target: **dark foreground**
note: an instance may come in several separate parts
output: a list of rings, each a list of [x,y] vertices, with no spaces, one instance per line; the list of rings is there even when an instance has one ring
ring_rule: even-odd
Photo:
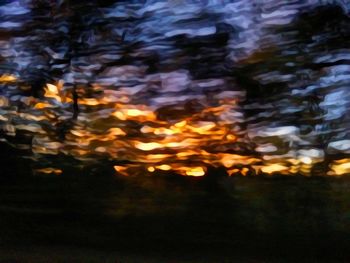
[[[346,178],[304,178],[300,177],[280,178],[188,178],[171,176],[130,178],[86,176],[51,176],[21,177],[3,180],[0,185],[0,243],[0,262],[321,262],[346,262],[350,255],[350,180]]]

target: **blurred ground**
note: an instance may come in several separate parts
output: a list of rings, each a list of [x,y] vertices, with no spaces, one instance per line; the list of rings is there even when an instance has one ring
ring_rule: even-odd
[[[348,258],[350,205],[349,178],[318,178],[292,177],[256,178],[251,177],[195,178],[172,176],[148,177],[119,177],[77,176],[71,175],[51,176],[15,177],[3,179],[0,185],[0,258],[0,262],[263,262],[345,262]]]

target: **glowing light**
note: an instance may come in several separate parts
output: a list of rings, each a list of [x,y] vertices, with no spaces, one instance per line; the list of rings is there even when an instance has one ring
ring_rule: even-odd
[[[143,161],[150,162],[158,162],[170,157],[174,156],[173,155],[167,154],[149,154],[145,156],[145,160]]]
[[[156,169],[152,166],[151,166],[146,169],[150,172],[154,172],[155,170]]]
[[[264,166],[261,170],[265,173],[271,174],[272,173],[279,172],[283,171],[288,170],[288,167],[278,164],[269,164],[271,165]]]
[[[43,169],[38,169],[34,170],[38,173],[49,174],[55,174],[57,175],[62,174],[62,170],[61,169],[51,168],[41,168]]]
[[[144,112],[141,111],[137,109],[128,109],[127,111],[126,109],[126,114],[130,116],[140,116],[144,115]]]
[[[179,122],[174,125],[176,127],[181,128],[186,126],[187,122],[186,120]]]
[[[226,155],[221,159],[222,164],[227,168],[230,168],[231,167],[236,163],[232,156]]]
[[[187,170],[186,171],[186,175],[191,176],[204,176],[205,174],[205,172],[203,168],[201,167],[193,167],[195,168],[190,168]]]
[[[328,174],[333,175],[340,175],[349,174],[350,172],[350,159],[346,159],[348,158],[344,159],[343,159],[335,161],[334,163],[330,165],[331,170],[333,170]]]
[[[52,105],[48,103],[42,102],[38,102],[40,103],[36,103],[34,107],[34,108],[38,109],[42,109],[52,107]]]
[[[129,119],[133,120],[144,121],[148,120],[151,121],[156,119],[154,112],[150,110],[148,110],[146,106],[142,105],[127,105],[117,104],[118,111],[117,109],[112,115],[121,120],[125,120]],[[132,107],[131,106],[136,108],[129,108],[127,107]]]
[[[179,147],[185,143],[180,144],[182,143],[174,142],[170,142],[165,145],[165,146],[170,148],[174,148]]]
[[[47,87],[47,91],[55,94],[58,94],[59,90],[58,92],[58,87],[52,84],[47,84],[46,87]]]
[[[162,128],[158,128],[160,129],[155,129],[154,132],[154,134],[159,135],[172,135],[176,133],[176,131],[170,129]]]
[[[308,156],[304,156],[300,158],[300,161],[305,164],[312,164],[313,160],[309,157]]]
[[[180,152],[176,153],[176,156],[179,158],[186,157],[198,154],[196,151],[183,151],[185,152]]]
[[[163,147],[162,146],[161,144],[155,142],[145,143],[140,142],[136,142],[135,145],[135,147],[141,150],[145,151],[149,151],[159,148]]]
[[[116,136],[120,136],[118,135],[125,136],[126,134],[122,129],[118,128],[111,128],[108,130],[109,134],[109,135]]]
[[[171,170],[171,166],[170,165],[162,164],[164,165],[156,166],[157,170],[158,169],[166,171]]]
[[[104,147],[100,147],[102,146],[98,147],[94,150],[97,152],[101,152],[102,153],[106,152],[106,148]]]
[[[241,171],[242,175],[245,176],[248,174],[249,170],[248,168],[244,167]]]
[[[122,175],[126,176],[130,175],[125,171],[127,171],[127,167],[121,166],[116,165],[115,167],[114,165],[114,169],[119,173]]]
[[[8,74],[4,74],[0,76],[0,82],[15,82],[17,80],[16,76]]]
[[[56,86],[52,84],[46,84],[45,92],[44,96],[48,98],[52,98],[59,102],[63,102],[61,101],[63,100],[59,93],[59,86]]]
[[[121,120],[126,120],[126,116],[121,112],[119,111],[117,111],[112,114],[112,115]]]
[[[231,134],[230,134],[225,137],[229,140],[236,140],[237,137]]]
[[[104,104],[104,101],[102,100],[98,100],[94,98],[82,98],[84,99],[80,99],[79,98],[78,103],[81,105],[98,106],[96,105]]]

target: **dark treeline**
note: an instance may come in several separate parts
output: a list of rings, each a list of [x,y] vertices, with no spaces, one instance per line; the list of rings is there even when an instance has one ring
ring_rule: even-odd
[[[204,149],[212,153],[229,153],[263,159],[268,164],[277,162],[289,166],[287,159],[313,160],[312,174],[326,174],[333,160],[347,157],[349,147],[347,111],[349,100],[346,90],[348,82],[348,49],[350,20],[347,7],[342,1],[316,4],[311,1],[297,1],[293,4],[253,3],[242,1],[206,1],[202,2],[168,1],[3,1],[0,7],[1,17],[0,74],[13,74],[19,79],[14,83],[2,83],[1,95],[7,103],[2,106],[1,134],[4,140],[21,148],[18,144],[35,144],[39,147],[47,147],[42,141],[41,134],[24,125],[41,126],[52,143],[70,144],[70,133],[72,129],[91,129],[92,124],[87,120],[98,116],[107,120],[114,104],[98,106],[79,105],[78,99],[101,98],[101,94],[126,89],[129,103],[134,105],[142,104],[152,108],[158,120],[170,123],[201,114],[202,121],[226,122],[226,127],[237,135],[237,143],[224,145],[214,142]],[[45,86],[49,83],[53,84],[62,83],[62,93],[72,99],[72,103],[57,102],[50,110],[50,121],[33,121],[29,123],[20,116],[13,116],[13,106],[18,113],[49,114],[41,110],[33,111],[28,104],[32,96],[40,101],[50,101],[45,95]],[[136,121],[111,123],[111,127],[125,127],[130,138],[149,139],[139,131],[144,123]],[[220,106],[224,103],[231,107],[234,99],[237,103],[228,117],[207,115],[200,113],[207,108]],[[106,158],[89,146],[91,154]],[[45,154],[36,154],[35,158],[46,158]],[[106,127],[97,129],[97,133],[105,132]],[[77,143],[76,150],[81,150],[81,146]],[[65,155],[68,150],[58,150]]]

